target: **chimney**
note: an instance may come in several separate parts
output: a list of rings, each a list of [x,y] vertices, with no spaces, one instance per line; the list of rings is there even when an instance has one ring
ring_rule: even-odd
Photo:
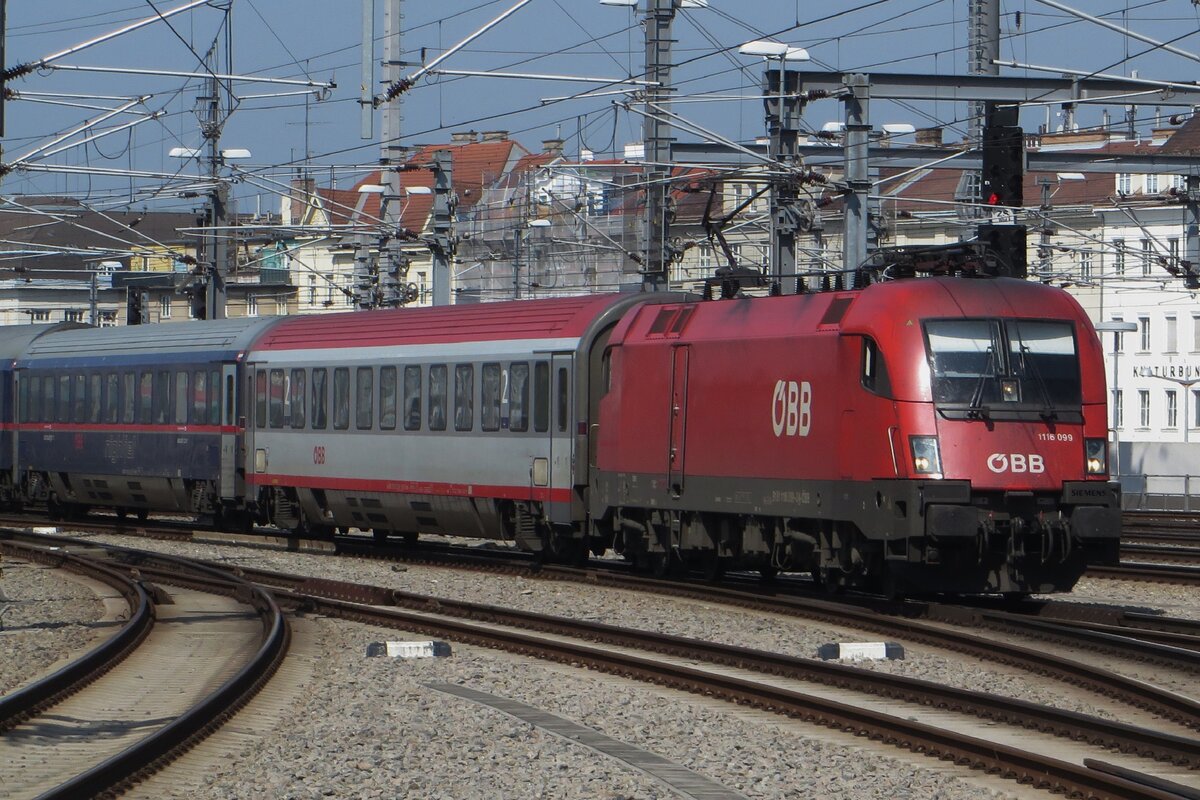
[[[314,178],[309,177],[292,179],[290,195],[285,201],[285,210],[288,214],[283,224],[305,224],[306,209],[315,202],[316,183]]]
[[[504,130],[495,130],[491,131],[483,131],[481,141],[486,142],[499,142],[508,140],[508,131]]]
[[[943,145],[942,132],[943,130],[939,127],[917,129],[915,133],[915,144],[918,146],[939,147]]]
[[[477,141],[477,132],[473,130],[465,131],[452,132],[451,137],[451,142],[454,144],[469,144]]]
[[[550,139],[542,140],[544,154],[561,155],[564,149],[564,140],[560,138],[554,138]]]

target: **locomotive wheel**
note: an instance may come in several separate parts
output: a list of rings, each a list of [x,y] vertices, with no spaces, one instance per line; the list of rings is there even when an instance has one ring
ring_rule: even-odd
[[[714,583],[721,581],[724,577],[726,572],[726,562],[713,551],[707,558],[703,568],[703,574],[704,578],[707,582]]]

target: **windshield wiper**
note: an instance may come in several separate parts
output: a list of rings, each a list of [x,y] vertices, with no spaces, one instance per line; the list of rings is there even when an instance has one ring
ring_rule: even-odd
[[[1036,360],[1031,357],[1032,350],[1021,342],[1020,347],[1023,364],[1028,365],[1028,371],[1032,376],[1041,394],[1044,405],[1041,416],[1048,421],[1056,420],[1058,416],[1049,395],[1048,389],[1037,365]]]
[[[970,419],[987,419],[989,415],[989,410],[983,406],[982,402],[985,383],[988,378],[995,378],[994,364],[995,360],[995,351],[994,346],[989,345],[986,352],[988,357],[987,363],[981,372],[974,388],[966,416]]]

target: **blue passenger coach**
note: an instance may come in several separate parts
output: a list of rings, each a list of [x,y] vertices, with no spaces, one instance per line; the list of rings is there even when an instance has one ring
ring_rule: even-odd
[[[238,392],[240,364],[251,342],[276,320],[270,317],[55,332],[35,338],[15,364],[18,411],[15,452],[27,500],[45,501],[53,516],[67,516],[98,507],[144,516],[150,510],[220,515],[240,507],[244,476],[239,459],[244,424]]]
[[[56,330],[82,327],[76,323],[0,326],[0,503],[8,507],[21,502],[14,490],[19,484],[19,472],[15,468],[15,445],[14,432],[15,426],[13,373],[15,362],[33,341],[44,334]]]

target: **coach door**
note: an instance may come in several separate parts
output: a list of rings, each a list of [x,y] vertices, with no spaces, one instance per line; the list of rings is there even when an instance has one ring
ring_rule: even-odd
[[[233,364],[222,365],[220,396],[221,407],[220,418],[220,492],[222,498],[233,498],[239,494],[239,488],[236,484],[238,411],[237,394],[237,367]]]
[[[670,395],[670,436],[668,456],[668,484],[673,495],[678,496],[683,492],[684,476],[687,402],[688,366],[690,347],[680,346],[672,349],[672,375]]]
[[[572,427],[573,419],[572,391],[573,385],[573,353],[550,354],[549,387],[549,419],[550,425],[548,469],[545,494],[553,498],[556,490],[570,489],[572,485],[571,465],[572,461],[573,433]],[[552,508],[551,517],[558,516]]]

